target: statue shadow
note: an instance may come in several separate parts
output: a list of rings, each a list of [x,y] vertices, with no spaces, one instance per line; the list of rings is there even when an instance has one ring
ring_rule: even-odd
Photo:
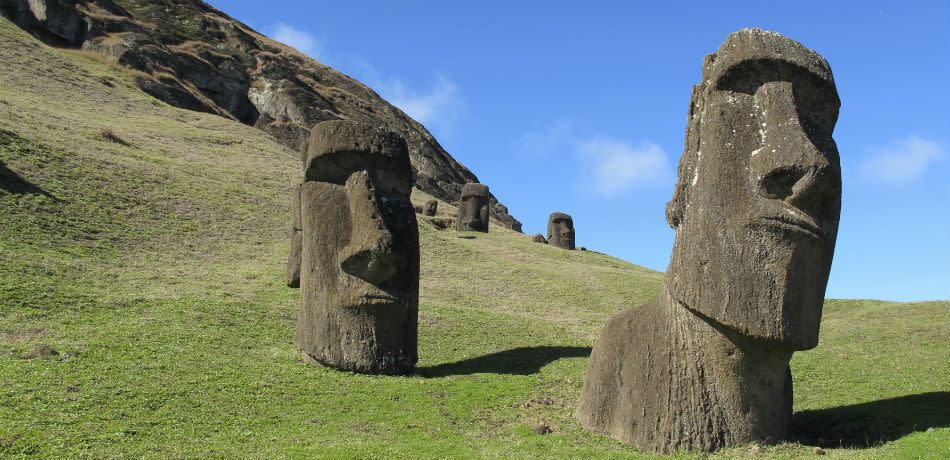
[[[554,346],[538,346],[534,347],[520,347],[454,362],[441,364],[434,366],[417,368],[417,374],[426,377],[444,377],[452,375],[468,375],[478,373],[487,373],[517,375],[529,375],[537,373],[542,367],[561,358],[588,357],[592,351],[590,347]]]
[[[19,195],[26,194],[38,194],[46,196],[54,200],[59,201],[55,196],[43,189],[28,181],[15,172],[6,167],[7,166],[0,160],[0,189],[10,193]]]
[[[950,426],[950,392],[931,392],[825,409],[803,411],[793,414],[793,435],[795,440],[804,444],[828,448],[867,448],[898,439],[911,433],[925,431],[929,428],[938,428]]]

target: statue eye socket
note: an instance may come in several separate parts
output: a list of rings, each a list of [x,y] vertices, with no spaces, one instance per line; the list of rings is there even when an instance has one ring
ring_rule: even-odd
[[[833,85],[827,81],[803,67],[787,61],[768,59],[757,59],[742,62],[730,68],[717,80],[715,89],[721,91],[728,91],[754,95],[763,84],[775,81],[787,81],[792,83],[797,93],[806,94],[839,104]]]
[[[761,86],[767,83],[777,81],[786,81],[792,84],[800,121],[804,129],[814,138],[829,136],[837,120],[840,100],[832,83],[816,75],[805,68],[790,62],[779,60],[760,59],[745,61],[732,67],[716,82],[716,90],[749,95],[755,95]]]
[[[307,167],[305,174],[305,180],[330,183],[340,185],[344,185],[351,175],[356,172],[369,169],[370,165],[366,157],[358,152],[332,152],[311,158]]]
[[[411,191],[411,181],[400,177],[397,173],[393,171],[391,165],[377,165],[373,158],[361,152],[332,152],[312,158],[307,166],[304,180],[344,185],[353,174],[362,171],[375,171],[374,182],[378,191],[384,193],[394,193],[408,195]]]

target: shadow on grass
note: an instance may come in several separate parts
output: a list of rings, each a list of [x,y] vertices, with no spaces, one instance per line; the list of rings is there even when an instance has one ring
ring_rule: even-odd
[[[793,430],[796,440],[804,444],[830,448],[864,448],[895,440],[912,433],[934,428],[950,426],[950,392],[931,392],[833,408],[805,411],[794,414],[793,423]]]
[[[15,172],[7,168],[4,163],[0,160],[0,189],[10,193],[19,195],[26,194],[38,194],[43,195],[58,201],[56,197],[39,187],[23,178]]]
[[[528,375],[536,373],[547,364],[562,358],[581,357],[588,357],[591,352],[591,347],[549,346],[539,346],[535,347],[521,347],[493,353],[456,362],[418,368],[416,373],[425,377],[443,377],[451,375],[467,375],[477,373],[487,373],[521,375]]]

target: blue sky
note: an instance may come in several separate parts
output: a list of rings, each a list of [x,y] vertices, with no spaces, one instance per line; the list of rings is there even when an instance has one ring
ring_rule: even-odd
[[[950,299],[950,27],[949,2],[860,1],[735,2],[728,7],[706,1],[699,7],[673,2],[501,2],[345,2],[212,0],[212,4],[261,32],[278,39],[363,82],[427,126],[451,154],[478,175],[524,224],[525,233],[543,233],[549,213],[558,210],[574,215],[578,244],[659,270],[666,270],[674,235],[664,220],[664,206],[671,196],[677,160],[682,152],[690,88],[700,77],[703,56],[714,51],[731,31],[752,26],[780,32],[823,54],[831,64],[843,105],[834,135],[841,153],[844,185],[841,223],[828,297],[904,300]]]

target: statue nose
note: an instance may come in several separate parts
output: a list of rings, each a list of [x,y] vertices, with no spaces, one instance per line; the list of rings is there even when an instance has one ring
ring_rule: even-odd
[[[788,82],[770,82],[762,85],[754,98],[763,115],[760,130],[762,141],[761,148],[752,153],[752,170],[757,176],[760,193],[767,198],[778,199],[806,213],[819,221],[833,205],[836,189],[836,182],[840,180],[828,155],[815,145],[803,127],[792,84]]]
[[[341,268],[347,273],[375,285],[379,285],[390,279],[405,266],[406,258],[393,253],[393,236],[385,221],[385,216],[373,179],[365,170],[352,175],[345,185],[349,199],[351,223],[351,236],[349,244],[343,249],[340,259]]]

